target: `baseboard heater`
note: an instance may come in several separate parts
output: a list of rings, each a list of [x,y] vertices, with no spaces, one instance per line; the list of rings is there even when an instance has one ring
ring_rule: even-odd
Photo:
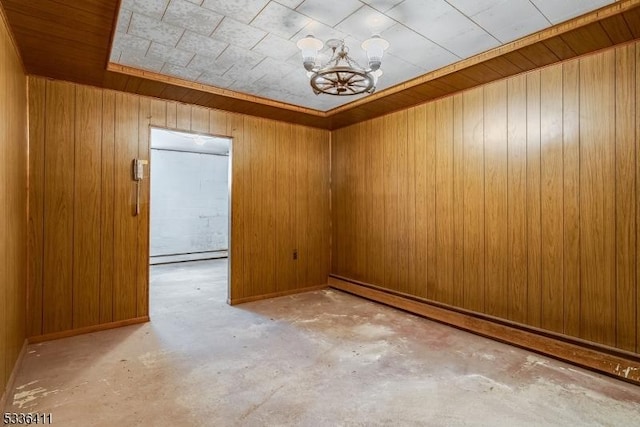
[[[153,265],[168,264],[184,262],[198,261],[216,259],[228,257],[228,249],[220,249],[222,250],[217,250],[193,252],[180,253],[156,255],[150,255],[150,264]]]
[[[640,386],[640,355],[622,350],[516,323],[439,303],[335,275],[330,275],[328,281],[330,287],[424,317],[469,332],[528,350],[563,361],[635,384]]]

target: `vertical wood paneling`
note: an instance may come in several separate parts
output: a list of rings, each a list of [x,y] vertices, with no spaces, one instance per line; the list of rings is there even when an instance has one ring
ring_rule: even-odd
[[[176,106],[176,126],[178,130],[188,131],[192,130],[192,106],[187,104],[177,103]]]
[[[615,49],[615,67],[615,97],[615,170],[616,254],[616,347],[635,352],[637,327],[635,318],[636,304],[636,225],[635,212],[636,198],[636,176],[635,117],[636,101],[635,97],[636,73],[636,45],[629,45]]]
[[[301,163],[296,164],[296,170],[298,174],[297,181],[303,183],[297,195],[297,201],[301,202],[300,209],[296,214],[296,222],[295,226],[298,231],[298,260],[296,263],[298,282],[310,286],[314,279],[314,260],[310,258],[311,249],[317,237],[318,230],[313,230],[314,223],[310,215],[314,208],[314,201],[312,195],[301,189],[305,188],[309,188],[314,180],[313,173],[315,159],[312,153],[314,143],[311,129],[305,128],[299,130],[300,139],[296,142],[299,144],[297,154]],[[303,169],[300,168],[301,164],[305,165]]]
[[[324,229],[320,243],[320,247],[316,248],[316,253],[320,260],[321,275],[327,282],[330,271],[331,257],[331,229],[332,225],[331,220],[331,200],[330,196],[331,190],[331,133],[316,130],[316,134],[320,144],[319,148],[322,152],[322,162],[325,166],[322,170],[322,177],[320,178],[320,185],[319,189],[323,189],[321,199],[322,212],[326,214],[318,220],[322,223]],[[366,193],[365,193],[364,202],[366,207],[367,202]],[[363,136],[366,140],[366,132],[363,132]],[[365,209],[365,223],[367,218]],[[369,267],[365,263],[365,269]],[[365,184],[365,190],[366,192],[366,182]]]
[[[32,219],[27,217],[27,168],[28,164],[27,143],[27,133],[29,129],[27,122],[27,81],[16,49],[12,42],[2,10],[0,10],[0,237],[0,309],[0,395],[4,394],[6,386],[23,345],[26,331],[26,317],[27,297],[26,276],[42,266],[42,246],[38,244],[40,263],[27,263],[27,248],[32,249],[32,239],[39,234],[27,234],[27,223]],[[40,168],[36,177],[40,181],[35,189],[30,188],[29,196],[36,194],[42,207],[43,169]],[[36,112],[41,112],[44,100],[35,106]],[[29,159],[29,163],[38,163],[42,157]],[[40,327],[39,323],[31,322],[30,329]],[[30,297],[40,297],[41,293],[32,296],[30,287]],[[40,228],[42,234],[42,221],[38,220]],[[41,115],[39,121],[44,119]]]
[[[332,212],[334,224],[346,218],[345,231],[333,234],[334,264],[348,271],[353,260],[343,256],[340,247],[359,254],[362,233],[366,233],[366,275],[358,280],[536,327],[636,352],[640,343],[640,301],[637,241],[640,216],[640,158],[637,137],[640,132],[640,111],[637,107],[640,51],[638,42],[547,67],[333,132],[340,144],[331,166],[333,189],[351,188],[364,177],[366,184],[366,231],[355,228],[356,217],[349,216],[358,206],[355,189],[340,193]],[[361,141],[366,141],[363,166],[358,168],[361,156]],[[409,258],[409,271],[404,271],[406,253]]]
[[[10,236],[9,265],[9,271],[8,282],[13,284],[13,291],[5,300],[11,302],[11,294],[15,298],[9,324],[16,324],[15,328],[10,328],[9,357],[7,365],[7,375],[13,367],[12,360],[17,360],[24,345],[26,334],[27,300],[26,296],[27,288],[27,260],[28,256],[27,247],[28,173],[28,115],[27,78],[23,73],[22,65],[18,60],[14,60],[9,74],[9,82],[7,92],[14,103],[13,108],[17,117],[10,117],[10,141],[14,144],[11,148],[9,174],[11,184],[9,194],[9,219],[10,229],[5,236]]]
[[[201,133],[209,133],[210,129],[210,113],[208,109],[203,107],[192,106],[191,109],[190,130],[194,132]]]
[[[139,98],[132,95],[117,93],[115,104],[115,162],[114,173],[115,177],[114,204],[114,280],[113,288],[114,321],[137,317],[137,281],[138,247],[137,231],[138,223],[137,219],[134,215],[135,204],[135,183],[132,178],[132,160],[138,157],[138,130]]]
[[[102,164],[102,91],[93,88],[78,86],[76,90],[76,106],[73,121],[75,125],[75,160],[74,176],[73,259],[73,329],[94,325],[100,323],[100,283],[101,261],[101,226],[102,196],[101,192]]]
[[[415,120],[415,108],[407,110],[407,160],[406,165],[408,180],[406,184],[407,197],[406,218],[408,230],[407,235],[407,250],[409,258],[409,262],[406,283],[406,290],[410,294],[416,291],[416,271],[417,265],[416,252],[417,230],[417,223],[416,212],[417,208],[416,201],[416,192],[417,170],[421,168],[419,163],[416,169],[416,154],[418,150],[416,148],[415,134],[412,130],[410,121]],[[364,139],[362,148],[363,156],[366,147]],[[362,261],[366,264],[366,258]],[[365,276],[361,279],[365,280]],[[364,185],[362,189],[364,192]]]
[[[251,292],[258,292],[258,284],[269,293],[275,291],[274,270],[275,261],[274,250],[274,228],[273,215],[269,211],[273,206],[273,198],[274,170],[272,166],[272,161],[274,154],[274,133],[273,124],[263,119],[250,119],[250,130],[252,134],[250,151],[252,194],[252,227],[249,231],[251,236],[250,242],[252,254],[251,259],[263,259],[262,263],[249,263],[251,278]]]
[[[367,151],[367,217],[367,229],[368,233],[367,244],[368,253],[367,258],[367,270],[371,283],[378,285],[384,285],[385,279],[386,262],[384,249],[385,243],[385,231],[384,227],[385,219],[383,184],[384,186],[384,160],[381,134],[382,130],[382,120],[365,122],[366,138],[369,142],[371,148]],[[346,200],[341,206],[348,208]],[[335,181],[332,178],[332,187]]]
[[[540,71],[535,71],[527,75],[527,201],[526,205],[527,217],[528,280],[527,289],[527,323],[534,326],[541,326],[541,248],[540,176]]]
[[[425,165],[426,183],[426,246],[427,251],[426,255],[427,287],[424,291],[425,293],[419,295],[432,299],[434,298],[437,279],[436,262],[436,201],[435,197],[436,191],[436,177],[435,173],[436,169],[436,136],[438,124],[436,120],[435,103],[430,103],[426,105],[426,161]]]
[[[508,309],[507,318],[516,322],[525,323],[527,319],[527,214],[526,208],[527,196],[527,106],[526,102],[527,88],[527,81],[526,76],[522,75],[508,80],[508,157],[507,161],[508,177],[507,181],[508,191],[508,217],[507,221],[508,235],[508,297],[507,301]]]
[[[177,103],[173,102],[166,102],[166,124],[167,128],[172,129],[177,128]],[[182,128],[186,131],[187,129]]]
[[[236,116],[226,112],[222,111],[214,110],[209,110],[209,133],[213,135],[224,136],[231,136],[229,126],[232,126],[232,121],[236,120]]]
[[[319,144],[317,148],[321,153],[321,163],[325,166],[320,168],[322,176],[317,178],[317,190],[316,195],[319,199],[320,212],[325,213],[317,219],[322,225],[323,231],[321,234],[321,238],[315,250],[315,253],[319,260],[318,265],[318,273],[320,278],[327,282],[330,271],[331,255],[331,201],[330,197],[331,185],[331,133],[315,129],[314,131]],[[365,214],[363,220],[366,224],[366,206],[367,202],[366,193],[366,181],[364,187],[365,194],[362,201],[365,205]],[[363,138],[368,142],[366,132],[363,132]],[[365,264],[365,270],[368,265]]]
[[[342,251],[346,255],[342,258],[341,267],[345,275],[352,277],[357,277],[357,264],[358,250],[359,244],[363,242],[358,234],[356,221],[357,217],[358,205],[356,197],[357,185],[354,178],[358,174],[356,165],[358,153],[357,141],[358,137],[357,127],[349,127],[342,141],[342,149],[337,152],[335,157],[341,156],[345,166],[345,185],[342,186],[338,203],[343,204],[345,200],[352,200],[353,204],[350,209],[342,209],[342,219],[340,227],[340,232],[349,236],[342,247]],[[354,144],[348,150],[345,144]],[[308,162],[313,160],[308,159]]]
[[[366,237],[366,201],[365,196],[366,192],[364,174],[357,171],[365,164],[365,155],[366,141],[363,137],[363,128],[359,126],[354,128],[356,132],[352,141],[354,145],[353,153],[352,176],[349,181],[352,183],[352,199],[355,205],[355,209],[352,209],[353,221],[350,227],[354,233],[355,249],[351,264],[354,278],[363,280],[366,276],[366,250],[367,246]],[[314,142],[313,151],[319,154],[318,160],[314,163],[316,167],[324,168],[324,162],[321,161],[321,151],[318,151],[318,141]],[[320,208],[317,197],[313,197],[316,207]],[[311,176],[322,176],[318,171]]]
[[[484,87],[484,129],[485,139],[484,143],[485,217],[485,286],[484,293],[486,313],[503,318],[508,317],[508,260],[509,256],[508,247],[508,233],[507,202],[508,151],[507,134],[507,81],[502,81]]]
[[[406,132],[406,121],[403,126],[400,122],[395,134],[395,149],[397,153],[397,239],[397,254],[398,258],[397,279],[397,289],[401,292],[407,293],[409,289],[408,285],[409,267],[410,262],[409,251],[409,226],[407,213],[408,209],[408,197],[409,176],[407,166],[408,140]],[[394,141],[393,137],[389,140]]]
[[[640,261],[640,250],[638,250],[638,241],[640,241],[640,165],[640,148],[639,144],[640,130],[640,109],[637,104],[640,100],[640,43],[635,43],[636,51],[636,85],[635,90],[636,98],[636,132],[635,134],[636,144],[635,148],[636,152],[636,335],[636,352],[640,354],[640,268],[638,268]]]
[[[601,55],[595,55],[581,59],[580,76],[580,191],[581,269],[581,334],[583,338],[610,345],[615,345],[615,175],[615,84],[614,79],[615,51],[608,51]]]
[[[303,189],[308,188],[310,184],[309,177],[309,158],[307,150],[310,143],[307,139],[305,129],[298,128],[296,131],[297,136],[295,139],[297,148],[296,153],[296,160],[295,167],[298,174],[297,177],[298,186],[296,188],[296,219],[298,260],[296,268],[297,274],[297,282],[308,286],[311,277],[309,255],[310,239],[308,234],[304,232],[307,228],[307,219],[310,215],[309,196]]]
[[[384,243],[383,248],[385,267],[384,283],[386,287],[395,290],[399,290],[399,225],[398,216],[399,212],[398,201],[398,184],[399,179],[398,166],[398,140],[402,140],[397,135],[401,126],[399,114],[383,116],[382,142],[383,146],[383,157],[384,219]]]
[[[349,236],[342,248],[344,255],[341,264],[341,268],[345,275],[350,276],[357,276],[355,263],[356,251],[358,244],[356,226],[355,222],[356,220],[357,203],[354,204],[351,209],[343,210],[343,214],[340,228],[340,232],[345,233]],[[357,149],[354,144],[354,149],[344,150],[346,141],[350,144],[357,140],[355,128],[351,127],[347,131],[346,136],[343,140],[343,146],[342,151],[337,152],[336,157],[342,153],[344,157],[342,160],[345,164],[345,174],[346,178],[345,185],[342,186],[338,203],[343,203],[344,200],[352,200],[355,196],[355,188],[354,177],[356,173],[355,164]]]
[[[342,155],[332,168],[349,167],[354,170],[333,172],[335,186],[344,190],[334,212],[346,212],[345,233],[334,233],[335,245],[355,259],[339,259],[334,263],[369,282],[542,327],[637,351],[639,341],[636,243],[638,162],[636,157],[638,48],[632,45],[534,72],[433,103],[340,130]],[[286,244],[278,241],[281,226],[275,221],[280,209],[278,190],[289,172],[294,174],[295,236],[300,256],[311,259],[325,243],[319,229],[326,227],[319,217],[307,219],[324,202],[310,193],[328,170],[328,148],[316,151],[325,137],[309,129],[243,117],[243,166],[233,165],[246,179],[241,199],[243,229],[233,241],[252,241],[258,246],[242,245],[240,260],[232,243],[232,262],[242,266],[231,274],[241,282],[234,299],[286,288],[278,282]],[[143,228],[130,215],[134,195],[129,160],[143,154],[148,116],[155,117],[153,102],[119,94],[113,96],[114,110],[109,112],[107,92],[103,93],[101,120],[114,116],[113,148],[109,148],[109,128],[101,126],[99,203],[106,205],[111,196],[114,207],[112,219],[102,211],[98,226],[101,244],[100,321],[108,318],[109,287],[104,255],[112,247],[114,283],[112,305],[116,320],[127,315],[132,289],[134,317],[146,304],[139,288]],[[43,262],[44,333],[68,327],[54,315],[63,305],[74,314],[70,322],[82,316],[69,292],[78,292],[74,255],[63,255],[73,246],[58,243],[83,233],[73,213],[80,189],[77,156],[79,150],[79,127],[73,119],[51,132],[50,124],[64,121],[64,84],[53,82],[40,100],[44,109],[42,129],[32,117],[32,136],[42,131],[43,181],[49,191],[43,199],[42,236]],[[187,105],[165,102],[165,126],[209,132],[228,131],[227,115]],[[295,286],[313,285],[321,275],[314,264],[297,261]],[[291,154],[296,168],[287,171],[280,160],[283,133],[303,140]],[[57,280],[50,272],[56,258],[68,267]],[[120,248],[138,254],[129,268]],[[139,239],[134,246],[126,237],[132,230]],[[51,293],[50,283],[59,283],[62,293]],[[111,244],[109,238],[108,222],[116,223]],[[29,275],[30,296],[38,294]],[[326,158],[326,170],[316,164],[318,158]],[[133,286],[125,278],[131,268],[134,275]],[[56,295],[52,305],[47,304],[47,295]],[[255,265],[255,259],[265,259],[266,265]],[[74,106],[68,117],[81,114]],[[70,187],[60,183],[75,177]],[[109,197],[109,179],[115,184]],[[507,259],[495,255],[507,250]],[[419,265],[423,248],[424,269]],[[75,85],[69,87],[75,101]],[[109,167],[110,152],[115,162]]]
[[[246,250],[249,256],[245,258],[245,271],[248,276],[248,280],[245,286],[244,292],[248,294],[255,292],[253,285],[260,279],[255,269],[260,266],[249,261],[260,256],[259,237],[257,233],[260,229],[260,206],[261,202],[260,197],[261,187],[259,187],[261,171],[257,159],[261,157],[259,136],[263,134],[260,124],[260,119],[254,118],[247,118],[245,121],[245,133],[248,146],[247,148],[249,154],[247,162],[250,168],[250,174],[248,177],[250,187],[248,203],[249,209],[249,224],[245,231],[245,241],[247,245]]]
[[[485,217],[484,204],[485,193],[484,176],[484,140],[483,117],[483,89],[479,88],[463,93],[463,100],[463,166],[464,196],[463,200],[464,228],[464,262],[464,307],[476,311],[484,311],[484,221]]]
[[[9,151],[7,157],[9,164],[7,169],[8,177],[7,191],[8,229],[6,234],[8,246],[8,255],[7,259],[8,267],[6,281],[9,285],[6,300],[10,304],[7,311],[8,325],[8,357],[6,363],[6,372],[9,376],[13,367],[13,361],[18,359],[21,350],[24,344],[26,329],[26,284],[27,262],[27,211],[28,195],[27,191],[28,183],[28,130],[26,77],[23,73],[22,65],[16,55],[15,45],[6,49],[5,55],[10,58],[9,66],[6,72],[8,79],[5,92],[12,102],[11,110],[6,118],[8,122],[8,131]]]
[[[271,120],[263,122],[264,126],[265,124],[262,144],[264,144],[265,154],[261,161],[264,170],[262,178],[264,185],[264,190],[261,208],[263,209],[262,217],[264,217],[263,228],[262,246],[264,250],[263,256],[264,264],[263,289],[268,293],[272,293],[277,291],[276,280],[276,241],[276,202],[273,197],[275,188],[274,187],[276,180],[275,168],[276,160],[276,143],[278,128],[282,125]]]
[[[579,83],[579,61],[572,61],[563,64],[563,144],[564,162],[563,166],[564,178],[564,246],[564,267],[564,333],[574,336],[580,336],[580,190],[579,183],[580,161],[579,142],[580,138]]]
[[[563,124],[562,116],[563,112],[563,93],[562,89],[563,73],[561,66],[551,66],[541,71],[541,205],[541,242],[544,249],[541,253],[542,276],[541,289],[541,327],[561,333],[564,327],[563,310],[564,302],[563,268]]]
[[[296,284],[296,262],[292,256],[295,249],[295,199],[291,197],[290,190],[291,184],[295,182],[296,172],[294,163],[295,159],[295,142],[292,136],[292,126],[284,124],[275,145],[275,157],[277,161],[275,167],[275,189],[274,193],[275,203],[276,228],[275,233],[279,238],[273,240],[276,245],[275,251],[275,271],[277,272],[276,291],[283,291],[295,288]]]
[[[454,152],[453,141],[453,98],[446,98],[435,103],[435,123],[443,125],[436,126],[436,163],[435,167],[436,177],[436,191],[435,195],[436,205],[435,217],[436,221],[436,278],[433,299],[448,304],[453,304],[454,250],[454,177],[453,156]]]
[[[343,254],[339,260],[340,271],[347,276],[355,276],[355,271],[354,267],[355,249],[357,246],[355,224],[355,212],[357,209],[357,205],[353,205],[351,209],[343,209],[341,215],[337,231],[340,233],[345,233],[349,238],[343,240],[344,244],[340,248]],[[339,145],[334,158],[338,159],[344,163],[345,167],[343,168],[345,177],[344,184],[338,190],[336,206],[343,205],[345,200],[352,200],[355,191],[353,176],[357,173],[354,164],[354,154],[356,150],[352,149],[347,150],[345,143],[353,144],[355,132],[353,127],[349,127],[346,131],[344,137]],[[300,197],[308,198],[307,194]]]
[[[427,213],[427,171],[426,167],[427,159],[427,138],[426,129],[427,121],[426,106],[419,106],[408,110],[408,125],[410,144],[414,146],[415,162],[415,237],[415,253],[414,257],[415,271],[415,276],[413,287],[410,292],[415,295],[424,295],[427,288],[427,224],[428,220]]]
[[[330,184],[329,176],[330,172],[330,154],[328,148],[329,140],[327,132],[318,129],[306,128],[307,135],[312,144],[308,152],[310,168],[309,182],[306,190],[310,197],[310,211],[318,213],[323,211],[326,215],[319,215],[315,214],[308,217],[308,228],[299,231],[311,236],[311,245],[307,257],[310,263],[310,277],[309,286],[326,283],[328,278],[330,249],[330,219],[328,214],[330,210],[328,189]],[[364,204],[364,194],[360,198]],[[360,214],[364,217],[364,208]],[[302,219],[296,218],[297,223]],[[317,189],[320,191],[314,191],[310,189]],[[366,239],[362,239],[363,245]]]
[[[344,142],[351,139],[350,134],[351,128],[346,128],[342,134],[334,136],[336,140],[332,139],[332,147],[331,152],[332,164],[340,164],[344,165],[340,169],[345,179],[341,179],[342,185],[333,187],[332,190],[332,204],[338,212],[344,204],[342,201],[348,197],[349,187],[352,183],[347,177],[351,169],[348,163],[350,159],[340,153],[346,153]],[[332,257],[332,263],[335,263],[335,270],[345,275],[349,275],[347,268],[353,263],[347,262],[351,257],[349,247],[354,245],[353,237],[354,235],[353,231],[349,229],[349,221],[348,212],[343,212],[339,215],[340,220],[336,220],[332,225],[333,237],[340,233],[352,233],[348,238],[338,239],[342,244],[335,247],[336,252],[339,256]],[[301,158],[297,164],[298,168],[303,165],[307,165],[307,156]],[[298,197],[306,203],[307,196],[298,192]],[[306,175],[301,172],[299,179],[306,179]]]
[[[132,178],[132,162],[134,158],[148,159],[150,126],[174,128],[232,136],[232,207],[230,300],[239,301],[326,283],[329,267],[329,174],[330,132],[132,95],[34,78],[31,91],[34,107],[31,112],[32,160],[42,162],[42,183],[48,187],[38,191],[47,197],[42,204],[32,203],[30,234],[33,248],[49,245],[44,260],[44,285],[29,278],[30,293],[43,295],[44,303],[38,311],[32,312],[33,336],[93,324],[142,317],[148,315],[148,267],[149,169],[142,182],[141,213],[135,217],[135,183]],[[299,260],[293,261],[293,249],[298,249]],[[40,328],[35,322],[40,318],[46,320]],[[36,229],[39,220],[44,232]]]
[[[152,99],[150,102],[150,123],[152,127],[167,128],[167,103],[163,101],[156,99]]]
[[[100,323],[106,323],[113,321],[113,292],[114,270],[114,226],[115,176],[114,172],[115,164],[115,92],[104,92],[102,107],[102,141],[101,170],[102,174],[101,181],[102,210],[101,215],[101,264],[100,287]]]
[[[455,201],[453,223],[454,221],[454,250],[453,305],[461,307],[464,305],[464,280],[465,275],[464,252],[464,230],[465,226],[464,205],[465,196],[464,177],[464,137],[463,114],[463,96],[459,94],[453,97],[453,121],[454,183],[454,188],[453,193]]]
[[[236,300],[244,296],[244,284],[249,280],[245,270],[245,245],[241,245],[247,225],[245,212],[249,209],[246,203],[248,191],[247,180],[248,173],[247,160],[247,146],[244,136],[244,120],[241,115],[228,115],[227,130],[224,134],[232,137],[231,157],[230,161],[231,173],[231,224],[230,247],[230,261],[232,265],[229,286],[229,299]]]
[[[73,234],[74,220],[73,216],[74,200],[74,144],[75,86],[70,84],[50,81],[47,84],[45,131],[45,151],[46,155],[45,174],[44,233],[43,328],[43,333],[55,332],[72,328],[73,298]]]
[[[255,152],[252,150],[257,129],[257,120],[248,117],[243,120],[243,129],[244,161],[243,166],[245,170],[244,181],[247,188],[244,194],[240,195],[243,199],[244,206],[249,215],[247,215],[244,226],[244,233],[241,237],[241,241],[245,242],[243,250],[243,270],[244,280],[242,286],[242,295],[252,294],[253,274],[250,261],[256,256],[255,247],[252,243],[252,230],[255,229],[255,220],[253,194],[253,173],[254,165],[253,159]]]
[[[343,266],[348,258],[345,253],[344,249],[344,245],[353,239],[347,238],[340,238],[338,234],[343,233],[344,222],[346,217],[341,210],[341,207],[345,205],[341,201],[346,184],[349,181],[341,176],[347,173],[348,168],[341,164],[344,158],[341,154],[343,147],[342,141],[348,139],[347,133],[350,128],[348,127],[335,132],[331,139],[331,163],[334,167],[337,175],[334,180],[337,184],[332,186],[331,197],[332,210],[335,214],[332,223],[332,241],[336,243],[332,247],[332,255],[331,260],[333,272],[340,275],[347,275]],[[296,198],[304,196],[296,193]],[[296,166],[299,167],[300,163],[296,160]]]
[[[45,134],[45,98],[46,84],[44,80],[31,78],[29,82],[29,144],[30,148],[29,161],[29,184],[28,247],[28,305],[30,309],[28,315],[27,335],[30,336],[42,334],[43,290],[44,232],[43,216],[44,208],[44,191],[45,183],[44,178],[45,158],[44,154]]]
[[[7,367],[15,362],[8,356],[9,336],[10,329],[16,330],[17,326],[7,316],[9,304],[17,300],[17,296],[10,297],[9,293],[11,287],[7,280],[9,275],[7,261],[8,241],[4,239],[0,241],[0,296],[1,300],[0,305],[0,394],[4,395],[9,376]],[[0,94],[0,116],[3,120],[0,125],[0,163],[1,167],[0,172],[0,232],[3,236],[8,235],[9,225],[7,220],[8,200],[8,178],[7,173],[9,161],[7,157],[8,147],[9,122],[5,120],[9,118],[9,94]],[[8,54],[11,44],[10,37],[4,24],[4,16],[0,16],[0,41],[2,49],[0,51],[0,83],[4,88],[8,83],[7,78],[8,74],[5,70],[9,67],[10,58]]]

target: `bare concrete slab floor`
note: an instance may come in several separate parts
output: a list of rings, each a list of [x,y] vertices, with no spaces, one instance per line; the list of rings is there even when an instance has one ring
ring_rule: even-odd
[[[238,426],[302,425],[309,426],[443,425],[571,426],[586,425],[627,426],[640,425],[640,387],[606,377],[329,289],[231,307],[226,304],[226,259],[152,267],[152,323],[118,329],[29,346],[6,411],[52,413],[55,425],[66,426]]]

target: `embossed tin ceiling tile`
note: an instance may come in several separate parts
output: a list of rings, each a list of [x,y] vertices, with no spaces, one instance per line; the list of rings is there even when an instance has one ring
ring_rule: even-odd
[[[222,15],[205,8],[197,6],[185,0],[172,0],[163,17],[163,21],[177,26],[181,26],[192,31],[206,36],[210,35],[223,19]]]
[[[289,39],[311,21],[310,18],[292,10],[275,2],[270,2],[251,23],[253,26],[280,36]]]

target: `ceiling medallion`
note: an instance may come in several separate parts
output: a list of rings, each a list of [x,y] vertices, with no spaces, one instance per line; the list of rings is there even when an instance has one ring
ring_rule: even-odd
[[[325,44],[332,49],[332,56],[325,64],[318,66],[316,62],[319,52],[324,46],[323,42],[309,35],[297,42],[297,46],[301,49],[303,60],[303,65],[307,72],[313,92],[317,95],[323,93],[331,95],[342,96],[354,95],[374,92],[379,77],[383,74],[380,68],[383,54],[389,45],[387,41],[376,35],[365,41],[362,45],[368,56],[368,68],[362,67],[348,55],[349,51],[343,40],[331,39]]]

